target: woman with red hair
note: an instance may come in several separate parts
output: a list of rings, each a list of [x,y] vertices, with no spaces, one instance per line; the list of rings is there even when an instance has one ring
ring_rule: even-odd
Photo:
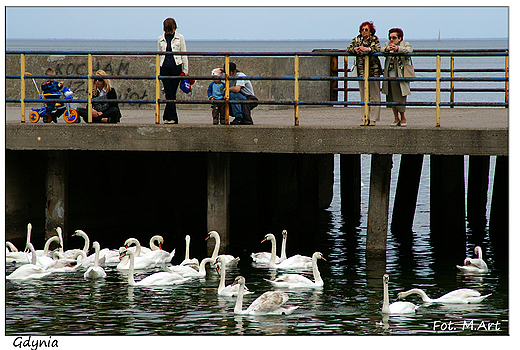
[[[347,48],[347,53],[356,54],[353,76],[365,77],[364,60],[364,55],[375,53],[381,51],[379,39],[375,36],[376,30],[372,22],[362,22],[359,28],[360,34],[353,39],[351,43]],[[369,106],[369,113],[367,117],[367,123],[365,123],[365,118],[364,107],[361,108],[363,117],[364,125],[375,125],[375,122],[380,120],[380,106]],[[382,72],[380,60],[377,56],[370,56],[369,61],[369,77],[379,77]],[[369,102],[380,102],[380,85],[379,81],[369,81]],[[365,90],[364,81],[359,81],[360,97],[363,102],[365,99],[364,92]]]

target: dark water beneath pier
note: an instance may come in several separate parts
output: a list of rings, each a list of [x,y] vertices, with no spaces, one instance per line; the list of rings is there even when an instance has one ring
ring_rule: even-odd
[[[206,278],[176,286],[151,287],[131,287],[126,282],[126,272],[120,272],[114,268],[106,267],[107,277],[99,281],[84,281],[82,271],[70,274],[52,274],[44,279],[26,282],[5,282],[5,336],[124,335],[372,335],[394,334],[405,335],[505,335],[509,334],[508,266],[496,261],[497,252],[486,235],[484,239],[484,255],[490,270],[489,274],[469,276],[460,274],[455,267],[439,263],[439,254],[434,255],[429,236],[429,157],[425,156],[414,225],[413,252],[403,252],[398,238],[389,233],[386,262],[367,259],[364,255],[370,172],[370,155],[362,155],[362,217],[359,227],[350,227],[342,215],[339,188],[339,172],[335,173],[334,198],[330,208],[321,213],[318,250],[328,259],[318,263],[325,284],[323,289],[315,291],[289,292],[290,298],[288,304],[300,306],[291,316],[238,316],[233,313],[234,298],[217,296],[218,277],[212,269]],[[382,297],[382,276],[385,272],[390,275],[389,295],[393,301],[398,292],[412,288],[423,288],[433,299],[456,288],[474,288],[484,294],[493,293],[484,303],[472,305],[436,305],[422,306],[414,316],[385,316],[381,315]],[[249,258],[244,256],[236,269],[227,272],[227,285],[239,274],[245,276],[247,285],[255,294],[245,297],[245,307],[264,291],[273,289],[264,279],[272,279],[278,272],[265,268],[253,267]],[[392,209],[400,157],[394,155],[390,199],[390,214]],[[288,252],[298,253],[297,232],[289,232]],[[487,331],[477,326],[491,323],[498,324],[500,328]],[[137,281],[161,268],[136,273]],[[491,185],[494,171],[494,157],[492,157],[490,176]],[[473,245],[468,244],[467,255],[472,256]],[[14,270],[14,266],[6,266],[6,275]],[[177,247],[177,255],[184,253],[184,247]],[[421,304],[419,299],[409,297],[415,304]],[[462,329],[473,322],[474,329]],[[340,159],[336,156],[336,171]],[[149,341],[161,341],[160,336]],[[91,341],[103,341],[101,337]]]

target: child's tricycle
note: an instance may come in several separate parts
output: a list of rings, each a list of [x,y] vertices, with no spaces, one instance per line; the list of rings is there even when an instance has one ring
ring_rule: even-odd
[[[70,106],[73,99],[73,92],[67,87],[63,87],[60,95],[54,94],[45,94],[40,91],[34,79],[32,79],[38,93],[40,99],[57,99],[63,97],[65,101],[63,102],[50,102],[55,104],[52,108],[49,103],[42,103],[42,108],[32,108],[29,114],[29,118],[31,122],[36,123],[42,118],[44,123],[57,122],[57,118],[63,115],[64,120],[68,123],[74,123],[78,121],[79,117],[76,110]],[[50,115],[46,115],[49,109]],[[31,75],[29,72],[25,74]]]

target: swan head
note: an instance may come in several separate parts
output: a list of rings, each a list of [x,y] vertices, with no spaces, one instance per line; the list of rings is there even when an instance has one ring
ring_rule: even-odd
[[[264,238],[261,242],[262,243],[268,240],[271,241],[275,240],[275,236],[273,234],[269,233],[267,234],[266,234]]]
[[[185,237],[185,241],[188,242],[190,242],[191,237],[189,236],[191,235],[186,235]]]
[[[100,245],[96,240],[94,243],[93,241],[92,247],[96,250],[100,250]]]
[[[482,257],[482,250],[480,246],[475,246],[474,251],[475,255],[477,255],[477,257],[481,259]]]
[[[137,239],[133,238],[128,238],[125,242],[124,244],[125,248],[128,248],[131,244],[140,245],[140,243]]]
[[[284,229],[282,232],[282,237],[285,238],[287,237],[287,230]]]
[[[206,238],[206,240],[207,240],[213,237],[214,238],[218,236],[219,236],[218,232],[213,230],[209,232]]]
[[[121,259],[126,256],[133,256],[134,254],[133,250],[129,249],[125,249],[124,247],[120,247],[119,251],[120,253],[120,259]]]
[[[72,236],[74,237],[75,236],[79,236],[84,238],[87,237],[87,234],[82,230],[79,229],[75,231]],[[60,229],[61,231],[61,228]]]
[[[389,276],[388,274],[384,274],[383,277],[383,283],[387,285],[389,281]]]
[[[315,260],[322,259],[325,261],[326,261],[326,260],[321,252],[315,252],[312,257],[313,258],[317,259]]]
[[[241,285],[245,285],[245,278],[242,276],[237,276],[234,281],[232,285],[240,284]]]

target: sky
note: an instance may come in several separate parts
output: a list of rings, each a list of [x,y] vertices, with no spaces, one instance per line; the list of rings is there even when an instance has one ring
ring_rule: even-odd
[[[5,39],[91,39],[114,40],[155,40],[163,33],[162,24],[165,18],[171,17],[176,20],[179,33],[183,34],[187,41],[194,40],[340,40],[350,39],[358,34],[359,25],[365,21],[373,21],[379,36],[384,36],[391,27],[401,27],[407,39],[437,39],[440,30],[442,39],[508,38],[510,10],[506,4],[494,7],[461,6],[427,7],[348,7],[335,4],[347,5],[347,1],[338,2],[330,1],[320,2],[325,5],[337,5],[316,7],[290,6],[304,2],[266,0],[262,4],[283,4],[288,6],[248,7],[218,7],[196,6],[190,7],[121,7],[113,6],[67,7],[60,6],[44,7],[27,6],[13,7],[13,1],[7,1],[5,16]],[[475,5],[491,3],[474,1]],[[193,0],[190,4],[198,5],[199,0]],[[439,4],[454,4],[440,0]],[[221,4],[226,2],[210,2]]]

